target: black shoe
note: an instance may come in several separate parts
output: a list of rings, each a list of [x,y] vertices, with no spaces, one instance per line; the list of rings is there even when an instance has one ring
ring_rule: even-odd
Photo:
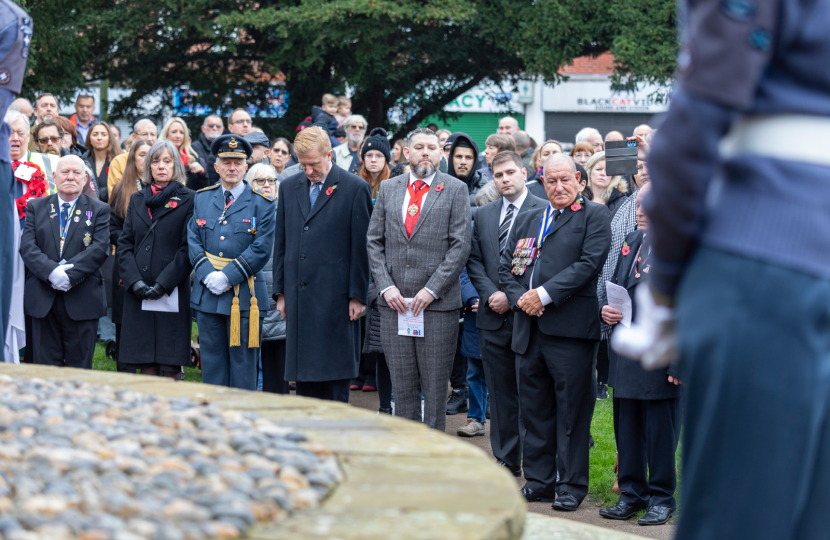
[[[467,388],[461,388],[457,389],[453,389],[451,394],[448,399],[447,403],[446,414],[449,415],[453,415],[469,411],[468,410],[467,397]]]
[[[593,435],[589,435],[589,448],[593,448],[595,446],[595,442],[592,436]]]
[[[497,461],[497,465],[502,466],[508,469],[514,477],[521,477],[522,473],[522,469],[521,467],[513,468],[503,461],[499,459]]]
[[[574,496],[565,492],[561,492],[558,496],[552,506],[553,510],[566,511],[575,511],[580,504]]]
[[[490,407],[490,401],[488,398],[485,414],[486,419],[490,419],[491,418]]]
[[[608,398],[609,397],[608,388],[606,385],[600,384],[598,382],[597,395],[597,400],[603,400]]]
[[[598,512],[600,516],[607,519],[618,520],[626,520],[637,514],[641,510],[645,508],[645,505],[634,505],[626,503],[620,500],[614,507],[602,509]]]
[[[637,523],[642,526],[661,525],[666,523],[674,514],[675,510],[671,508],[663,506],[651,506],[643,517],[639,519]]]
[[[547,497],[535,492],[531,489],[526,487],[523,487],[520,492],[527,502],[552,502],[553,498]]]
[[[392,409],[391,407],[387,408],[383,407],[380,407],[378,412],[384,414],[392,415],[393,413]]]

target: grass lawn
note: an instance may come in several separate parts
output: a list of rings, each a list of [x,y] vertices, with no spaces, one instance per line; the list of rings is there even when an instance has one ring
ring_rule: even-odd
[[[595,447],[590,450],[589,495],[593,498],[607,507],[615,505],[619,496],[612,491],[612,487],[615,480],[614,468],[616,449],[613,426],[613,413],[612,400],[613,390],[609,389],[609,399],[597,400],[591,427],[591,432],[595,442]],[[681,476],[680,465],[681,445],[678,445],[675,459],[678,472],[678,481],[675,495],[680,511],[680,484]],[[642,517],[646,511],[642,511],[638,517]]]

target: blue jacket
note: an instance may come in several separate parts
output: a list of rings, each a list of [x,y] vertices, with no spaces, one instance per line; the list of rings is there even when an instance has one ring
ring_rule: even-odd
[[[207,313],[230,315],[234,291],[233,287],[219,296],[208,291],[202,281],[207,275],[215,270],[205,253],[232,259],[222,270],[233,286],[239,285],[239,305],[242,312],[249,311],[251,296],[247,282],[248,276],[254,276],[255,292],[260,313],[268,312],[270,306],[263,268],[271,256],[274,243],[275,219],[275,200],[256,192],[245,181],[245,189],[224,213],[224,219],[220,222],[224,207],[224,191],[219,184],[201,190],[196,194],[194,213],[187,230],[189,256],[194,269],[195,277],[191,295],[191,308]],[[254,217],[256,221],[255,231],[252,226]]]
[[[462,340],[460,351],[463,356],[471,358],[481,359],[478,330],[476,326],[476,315],[471,308],[480,297],[468,277],[466,267],[460,275],[462,298],[464,305],[463,318],[464,316]]]

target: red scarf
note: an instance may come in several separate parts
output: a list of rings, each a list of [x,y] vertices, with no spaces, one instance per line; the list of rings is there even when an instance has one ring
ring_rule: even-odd
[[[37,169],[32,175],[28,183],[20,179],[15,176],[15,180],[24,184],[25,188],[23,195],[16,200],[16,205],[18,213],[19,219],[24,219],[26,216],[27,205],[29,200],[47,195],[48,187],[45,175],[40,167],[36,163],[28,162],[14,161],[12,167],[15,172],[20,165],[26,165]]]
[[[185,149],[183,147],[180,153],[181,155],[182,164],[186,166],[188,162],[188,155]]]

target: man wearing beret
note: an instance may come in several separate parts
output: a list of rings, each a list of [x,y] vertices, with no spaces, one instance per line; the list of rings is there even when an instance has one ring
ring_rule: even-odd
[[[273,248],[275,203],[273,199],[253,190],[243,179],[252,150],[251,144],[237,134],[219,136],[211,145],[211,152],[216,158],[215,168],[222,182],[197,192],[193,218],[188,227],[189,254],[196,277],[191,294],[191,307],[195,310],[200,337],[203,382],[252,390],[256,390],[258,349],[260,345],[261,322],[269,306],[263,269]]]
[[[269,140],[262,132],[256,131],[252,131],[243,137],[252,146],[252,153],[247,161],[249,167],[254,165],[254,164],[266,162],[267,159],[270,153]]]

